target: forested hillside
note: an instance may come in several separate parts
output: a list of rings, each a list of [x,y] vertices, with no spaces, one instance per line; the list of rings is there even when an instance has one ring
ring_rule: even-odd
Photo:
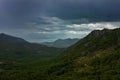
[[[92,31],[89,35],[82,39],[74,45],[67,49],[64,53],[59,56],[59,61],[53,66],[48,70],[49,75],[51,76],[52,80],[119,80],[120,78],[120,29],[116,29],[112,30],[105,29],[103,30],[98,30]],[[53,76],[55,77],[52,77]]]
[[[117,29],[111,30],[105,29],[101,30],[97,30],[93,31],[88,35],[84,38],[77,42],[77,43],[70,47],[62,53],[60,54],[57,53],[61,51],[62,50],[55,51],[58,49],[56,48],[51,48],[47,49],[43,47],[43,49],[38,48],[38,45],[36,49],[36,47],[27,47],[27,51],[24,50],[25,48],[20,49],[14,48],[16,51],[20,50],[20,52],[25,53],[22,51],[25,51],[26,55],[27,56],[33,51],[37,49],[38,50],[44,50],[50,52],[56,51],[53,53],[55,54],[56,52],[57,55],[52,58],[47,57],[41,58],[38,55],[38,53],[36,53],[37,57],[33,57],[33,54],[31,57],[25,57],[21,60],[19,56],[17,56],[17,57],[19,58],[12,58],[15,59],[11,62],[9,61],[13,59],[9,59],[11,55],[9,55],[8,59],[7,63],[4,63],[4,60],[7,60],[5,57],[1,58],[0,65],[0,79],[3,80],[119,80],[120,78],[120,28]],[[3,55],[3,51],[5,55],[12,54],[15,54],[11,52],[13,51],[7,51],[6,53],[6,48],[4,51],[1,47],[1,51],[0,55],[4,56]],[[18,59],[20,59],[16,62],[14,61]],[[10,50],[14,50],[12,48],[12,46]],[[47,50],[51,49],[50,50],[50,51]],[[11,56],[15,57],[16,57],[16,56]]]

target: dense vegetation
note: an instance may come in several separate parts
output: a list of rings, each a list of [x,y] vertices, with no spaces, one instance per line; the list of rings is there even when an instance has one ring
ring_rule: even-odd
[[[59,59],[60,59],[55,65],[51,67],[48,71],[49,72],[51,77],[52,77],[52,80],[119,80],[120,78],[120,29],[109,30],[105,29],[101,31],[97,30],[96,30],[90,33],[89,35],[82,39],[74,45],[70,47],[62,54],[61,54]]]
[[[60,53],[64,51],[64,49],[57,48],[44,46],[39,44],[34,43],[30,43],[26,41],[23,39],[15,37],[8,35],[2,33],[1,35],[0,33],[0,80],[28,80],[32,79],[33,80],[33,78],[38,77],[36,78],[41,79],[45,77],[39,77],[41,76],[45,76],[46,78],[46,75],[43,75],[43,74],[45,70],[45,69],[49,67],[48,65],[51,64],[50,60],[54,58],[60,54]]]
[[[3,49],[0,50],[1,51],[0,55],[5,56],[4,55],[4,54],[8,56],[7,58],[6,56],[2,58],[0,57],[0,80],[120,80],[120,29],[109,30],[105,29],[101,31],[97,30],[96,30],[92,32],[87,36],[79,41],[74,45],[70,47],[61,54],[58,57],[57,55],[53,57],[48,57],[47,54],[43,57],[43,55],[41,59],[40,55],[34,56],[36,57],[30,56],[32,57],[12,58],[15,56],[11,56],[11,54],[15,54],[10,51],[7,53],[1,54],[3,53],[2,51]],[[37,48],[33,47],[28,50],[29,52],[25,55],[29,55],[29,53],[33,54],[31,50],[31,49],[35,49]],[[23,48],[19,50],[23,52],[20,52],[24,54],[25,49]],[[57,49],[55,49],[51,51],[55,51]],[[38,51],[40,48],[37,49]],[[7,54],[12,53],[9,55]],[[3,61],[6,60],[5,62]]]

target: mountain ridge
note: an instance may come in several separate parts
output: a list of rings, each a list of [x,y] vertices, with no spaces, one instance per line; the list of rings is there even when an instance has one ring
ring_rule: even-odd
[[[57,48],[53,47],[50,47],[43,45],[35,43],[31,43],[21,38],[12,36],[4,33],[1,33],[0,36],[0,55],[1,55],[0,57],[2,57],[6,59],[8,58],[12,59],[14,57],[16,60],[19,56],[19,58],[22,58],[22,56],[27,57],[31,56],[35,57],[39,56],[37,57],[42,56],[52,56],[50,57],[55,56],[60,52],[61,53],[64,49]],[[11,57],[8,57],[8,53],[9,55]]]
[[[29,42],[21,38],[15,37],[4,33],[0,33],[0,44],[6,43],[7,44],[13,44],[17,43],[22,44],[28,44]]]
[[[74,44],[78,41],[80,40],[77,38],[72,38],[74,39],[68,38],[66,39],[57,39],[56,41],[52,42],[46,42],[40,43],[47,46],[61,48],[65,48],[69,47]]]
[[[54,76],[55,77],[51,79],[57,80],[61,80],[61,79],[65,80],[69,79],[70,80],[111,80],[116,80],[120,79],[119,75],[120,59],[120,28],[116,28],[118,29],[109,30],[107,29],[99,30],[95,30],[93,31],[85,37],[77,42],[77,43],[68,48],[68,49],[61,54],[60,54],[58,62],[52,66],[51,67],[48,71],[48,73],[51,73],[50,76]]]

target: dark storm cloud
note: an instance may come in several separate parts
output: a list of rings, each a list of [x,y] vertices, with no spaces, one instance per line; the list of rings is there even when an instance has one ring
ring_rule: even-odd
[[[102,20],[116,20],[120,18],[120,13],[119,9],[120,5],[120,1],[118,0],[113,0],[115,1],[111,0],[52,0],[50,1],[55,1],[50,3],[49,2],[47,9],[46,8],[46,13],[48,13],[48,15],[51,15],[67,19],[71,19],[75,18],[73,19],[80,18],[89,18],[94,20],[98,20],[98,18]]]
[[[15,25],[20,24],[18,25],[26,23],[28,21],[32,20],[32,17],[34,20],[34,16],[40,13],[38,13],[41,9],[43,4],[41,3],[38,4],[36,1],[30,0],[1,0],[0,3],[1,1],[0,5],[1,3],[0,8],[1,6],[0,11],[1,13],[0,14],[3,19],[4,17],[4,24],[5,22],[9,25],[10,24],[14,24],[12,25],[17,24]]]
[[[72,38],[76,37],[80,37],[87,34],[92,30],[96,29],[109,28],[119,27],[119,23],[117,23],[118,25],[111,23],[113,24],[108,23],[104,24],[105,23],[99,23],[97,22],[112,21],[119,21],[120,19],[120,0],[0,0],[0,32],[4,32],[10,34],[22,37],[31,41],[38,41],[39,43],[39,40],[53,40],[59,38],[63,38],[72,37]]]
[[[67,19],[85,18],[96,20],[118,20],[120,17],[120,9],[119,11],[120,4],[120,0],[1,0],[1,12],[5,11],[4,12],[6,13],[0,13],[0,15],[4,16],[7,20],[9,17],[9,20],[14,22],[14,21],[18,23],[23,22],[23,23],[29,21],[30,21],[37,17],[37,16],[44,15],[50,16],[54,16]]]

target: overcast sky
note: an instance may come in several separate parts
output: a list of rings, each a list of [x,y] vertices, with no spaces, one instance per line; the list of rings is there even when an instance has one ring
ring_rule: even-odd
[[[93,30],[107,28],[111,29],[118,28],[120,27],[120,0],[0,0],[0,33],[5,33],[16,36],[21,37],[29,41],[34,42],[38,42],[51,41],[62,38],[62,39],[69,38],[82,38]]]

